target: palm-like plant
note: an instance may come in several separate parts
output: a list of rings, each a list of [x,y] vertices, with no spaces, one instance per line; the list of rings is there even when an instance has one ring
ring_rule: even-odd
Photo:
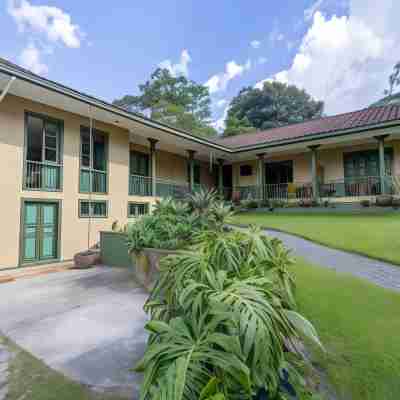
[[[209,211],[213,207],[217,200],[217,192],[214,190],[207,190],[201,187],[199,190],[193,193],[188,194],[186,199],[188,204],[192,211],[196,212],[200,214],[203,214]]]
[[[150,332],[149,346],[138,370],[145,370],[145,378],[140,399],[163,399],[172,400],[205,398],[206,388],[218,381],[216,390],[210,394],[229,399],[250,399],[262,387],[272,396],[278,396],[280,377],[283,369],[297,371],[293,359],[301,359],[301,353],[287,354],[286,345],[305,335],[320,344],[313,326],[296,311],[293,292],[294,282],[288,267],[292,262],[287,251],[279,240],[267,238],[255,229],[248,232],[233,232],[212,231],[201,234],[198,246],[194,252],[165,258],[161,266],[161,276],[146,305],[146,310],[150,311],[152,319],[147,328]]]

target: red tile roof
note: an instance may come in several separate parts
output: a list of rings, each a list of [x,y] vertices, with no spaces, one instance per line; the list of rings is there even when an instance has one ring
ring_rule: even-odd
[[[235,136],[219,139],[218,143],[234,148],[291,139],[295,139],[311,135],[331,133],[344,130],[358,128],[367,128],[372,125],[398,120],[400,120],[400,105],[386,105],[388,106],[366,108],[361,110],[312,120],[252,133],[243,134]]]

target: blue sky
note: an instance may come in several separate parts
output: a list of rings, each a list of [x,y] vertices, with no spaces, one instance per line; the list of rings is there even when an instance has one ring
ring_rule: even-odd
[[[326,102],[326,112],[330,114],[363,107],[381,96],[391,69],[400,56],[399,48],[400,36],[397,20],[400,8],[395,0],[381,0],[376,8],[376,0],[342,0],[216,1],[118,1],[114,3],[70,0],[3,0],[0,10],[0,55],[47,77],[109,101],[128,93],[137,93],[138,84],[143,83],[160,63],[176,74],[183,73],[195,81],[209,85],[213,101],[213,117],[219,127],[230,100],[244,86],[253,86],[264,79],[276,79],[303,87],[315,97]]]

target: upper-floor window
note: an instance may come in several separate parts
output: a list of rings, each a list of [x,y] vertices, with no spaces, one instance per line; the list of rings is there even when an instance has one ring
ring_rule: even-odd
[[[24,188],[28,190],[43,190],[56,191],[61,189],[62,175],[62,156],[63,122],[46,116],[30,113],[26,113],[26,129],[24,175]]]
[[[152,181],[150,176],[150,158],[148,154],[135,151],[130,151],[130,164],[129,191],[130,195],[150,196],[152,193]]]
[[[108,138],[106,133],[93,129],[91,134],[89,127],[81,127],[81,138],[80,161],[80,192],[85,193],[89,192],[98,193],[107,193],[107,166],[108,162],[107,158],[108,144]]]

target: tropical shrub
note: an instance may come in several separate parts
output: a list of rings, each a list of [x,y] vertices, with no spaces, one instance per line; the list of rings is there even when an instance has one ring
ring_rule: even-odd
[[[194,195],[187,201],[177,201],[170,198],[163,199],[157,202],[153,209],[153,213],[142,217],[133,223],[129,224],[126,229],[129,251],[139,253],[143,248],[172,249],[180,249],[188,246],[194,243],[195,239],[200,233],[210,229],[217,231],[223,230],[227,220],[233,215],[231,209],[215,199],[213,192],[201,192],[200,194]]]
[[[302,381],[300,370],[303,355],[296,350],[298,341],[305,335],[321,346],[316,333],[310,322],[297,312],[294,294],[295,286],[289,267],[293,262],[288,251],[279,240],[270,238],[253,228],[250,232],[228,231],[209,231],[200,233],[195,251],[164,258],[161,263],[160,277],[144,308],[151,314],[151,320],[145,327],[150,333],[147,351],[135,370],[145,373],[141,393],[141,400],[159,399],[172,400],[212,399],[216,400],[233,399],[252,399],[259,391],[266,390],[270,399],[285,399],[280,383],[283,375],[288,375],[292,385],[300,387]]]

